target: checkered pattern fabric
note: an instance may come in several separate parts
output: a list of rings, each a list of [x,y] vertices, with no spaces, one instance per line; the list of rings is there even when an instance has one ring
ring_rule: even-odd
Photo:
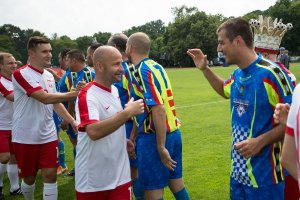
[[[247,167],[246,165],[247,159],[246,159],[242,156],[233,148],[232,151],[232,168],[231,177],[233,178],[240,183],[241,183],[248,186],[252,186],[252,184],[249,176],[248,175]],[[246,127],[243,127],[239,125],[233,124],[232,129],[233,146],[237,143],[247,139],[248,136],[250,132],[250,128]]]

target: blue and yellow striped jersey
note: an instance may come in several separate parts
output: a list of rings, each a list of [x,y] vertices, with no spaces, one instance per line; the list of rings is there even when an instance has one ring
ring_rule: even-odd
[[[152,119],[151,108],[153,106],[160,105],[164,105],[165,110],[166,114],[166,119],[167,133],[171,133],[179,128],[179,123],[176,117],[176,113],[172,89],[170,81],[166,72],[163,67],[154,61],[148,58],[143,60],[133,68],[129,68],[131,73],[129,73],[132,79],[130,86],[130,92],[131,96],[133,96],[135,100],[143,98],[145,105],[145,110],[143,114],[136,116],[135,120],[139,130],[138,129],[139,133],[155,133],[155,129],[154,124]]]

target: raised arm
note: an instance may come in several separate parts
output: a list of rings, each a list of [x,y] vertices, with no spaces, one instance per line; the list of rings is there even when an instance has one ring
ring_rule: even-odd
[[[205,77],[208,81],[214,90],[221,96],[225,98],[229,98],[225,96],[223,88],[223,84],[224,80],[213,72],[208,66],[207,56],[202,53],[201,49],[189,49],[187,52],[188,55],[192,58],[194,62],[196,67],[203,73]]]

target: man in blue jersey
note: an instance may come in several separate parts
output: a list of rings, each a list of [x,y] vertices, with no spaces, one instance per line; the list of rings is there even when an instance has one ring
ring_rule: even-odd
[[[207,58],[200,49],[189,49],[187,53],[193,59],[196,66],[204,75],[215,91],[224,98],[230,98],[232,122],[232,143],[231,158],[230,199],[284,199],[284,174],[283,169],[279,162],[280,151],[282,146],[282,140],[284,136],[284,127],[281,125],[274,125],[272,116],[276,104],[280,102],[286,103],[290,103],[292,94],[293,87],[291,82],[286,73],[274,63],[255,53],[253,42],[253,35],[248,22],[240,18],[234,19],[230,19],[220,25],[217,31],[218,39],[218,51],[223,53],[228,64],[236,64],[238,67],[226,81],[215,74],[207,65]]]
[[[120,33],[116,33],[110,37],[107,43],[107,45],[113,46],[119,50],[122,56],[122,60],[123,60],[122,64],[124,71],[121,77],[121,81],[114,83],[114,86],[116,86],[118,90],[122,106],[124,109],[129,99],[130,101],[130,92],[129,85],[130,77],[128,65],[129,65],[127,56],[125,52],[126,48],[126,45],[128,38],[125,34]],[[137,162],[137,158],[130,158],[131,176],[134,195],[136,200],[140,200],[144,199],[144,192],[140,187],[138,176]],[[133,127],[133,121],[134,120],[130,119],[125,123],[126,129],[126,135],[127,139],[130,139],[130,135]],[[131,140],[127,141],[130,142]]]
[[[94,79],[95,75],[94,71],[89,68],[85,63],[85,58],[83,52],[77,49],[72,49],[66,53],[66,64],[69,68],[61,79],[59,83],[59,91],[62,92],[67,92],[76,87],[79,82],[86,82],[86,83],[90,82]],[[71,142],[72,142],[74,148],[73,149],[73,153],[75,159],[76,154],[76,150],[77,136],[70,125],[68,123],[67,128],[67,133]],[[74,101],[69,101],[67,106],[66,106],[69,112],[73,117],[74,115],[75,103],[75,98]],[[75,172],[74,168],[67,174],[70,176],[74,176]],[[66,127],[66,122],[62,120],[62,127]]]
[[[140,186],[144,189],[146,199],[163,199],[163,191],[164,187],[169,186],[174,195],[177,200],[188,200],[189,196],[183,182],[182,175],[182,147],[181,134],[179,128],[179,123],[177,119],[172,89],[170,81],[166,72],[162,66],[149,58],[150,46],[151,42],[149,36],[142,32],[138,32],[131,35],[127,41],[126,52],[129,60],[133,65],[130,69],[132,80],[130,84],[130,91],[135,100],[139,99],[143,99],[145,103],[145,109],[143,113],[135,117],[135,124],[137,128],[138,135],[137,146],[138,170],[140,182]]]

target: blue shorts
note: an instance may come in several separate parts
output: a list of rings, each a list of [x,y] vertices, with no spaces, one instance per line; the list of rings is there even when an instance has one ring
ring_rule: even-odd
[[[57,112],[53,112],[53,118],[56,128],[57,134],[60,130],[61,118],[55,113]]]
[[[167,186],[169,179],[176,179],[182,177],[182,147],[181,134],[179,130],[177,130],[167,135],[166,140],[166,146],[172,159],[177,162],[174,172],[166,168],[161,161],[158,151],[157,152],[156,134],[139,134],[139,138],[137,142],[138,171],[139,175],[140,183],[141,188],[145,190],[150,190],[161,189]]]
[[[247,186],[242,184],[238,182],[232,178],[230,178],[230,199],[233,200],[266,200],[270,199],[275,200],[283,200],[284,198],[284,181],[277,184],[266,186],[256,188]]]
[[[77,140],[77,135],[73,129],[73,128],[69,123],[68,126],[66,133],[67,131],[67,133],[72,139]]]

